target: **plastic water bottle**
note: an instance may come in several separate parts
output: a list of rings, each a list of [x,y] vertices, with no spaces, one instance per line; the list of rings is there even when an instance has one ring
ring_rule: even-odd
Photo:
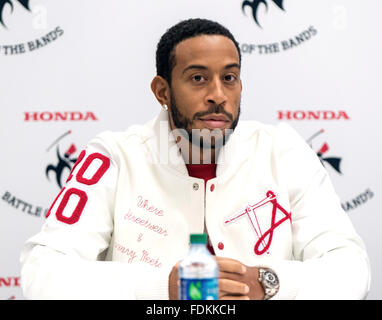
[[[188,254],[181,262],[178,269],[180,282],[179,295],[180,300],[218,300],[218,266],[214,257],[211,255],[206,246],[207,242],[207,234],[190,234],[190,241],[191,245]]]

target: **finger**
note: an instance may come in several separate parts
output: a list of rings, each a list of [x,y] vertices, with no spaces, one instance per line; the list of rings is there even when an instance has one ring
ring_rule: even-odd
[[[249,288],[247,284],[240,282],[228,279],[219,279],[219,289],[222,293],[222,295],[226,294],[235,295],[245,295],[249,293]]]
[[[240,274],[244,274],[246,271],[246,266],[244,265],[240,262],[236,260],[227,258],[223,258],[219,257],[221,258],[216,259],[220,271],[223,272],[235,273]]]
[[[223,272],[219,271],[219,279],[227,279],[236,281],[245,283],[244,282],[246,281],[243,281],[244,277],[244,275],[236,273],[227,272]]]
[[[224,296],[218,299],[221,300],[250,300],[248,296],[237,296],[228,295]]]
[[[178,273],[178,269],[180,262],[179,262],[175,265],[174,265],[169,275],[168,283],[169,287],[169,299],[172,300],[178,299],[178,290],[180,283],[179,284]]]

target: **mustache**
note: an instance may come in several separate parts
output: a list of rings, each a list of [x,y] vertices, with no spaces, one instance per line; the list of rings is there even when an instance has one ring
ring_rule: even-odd
[[[230,120],[232,123],[233,119],[233,115],[227,112],[224,108],[223,104],[213,104],[209,106],[208,110],[202,112],[198,112],[194,114],[193,119],[194,120],[198,118],[212,114],[223,114],[227,116]]]

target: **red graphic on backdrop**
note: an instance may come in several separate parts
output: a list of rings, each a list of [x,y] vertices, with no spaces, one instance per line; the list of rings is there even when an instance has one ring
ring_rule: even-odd
[[[277,202],[277,198],[273,191],[268,191],[265,198],[259,202],[253,205],[249,205],[243,210],[237,213],[232,217],[228,218],[224,223],[227,224],[234,222],[238,219],[244,216],[247,216],[249,220],[252,227],[257,235],[258,239],[254,246],[254,251],[256,255],[261,255],[265,253],[269,254],[268,250],[272,242],[273,238],[274,230],[286,220],[291,220],[291,213],[289,213]],[[272,212],[271,223],[270,228],[263,233],[260,227],[255,210],[263,206],[268,203],[272,203]],[[282,212],[286,216],[276,222],[276,214],[278,210]]]

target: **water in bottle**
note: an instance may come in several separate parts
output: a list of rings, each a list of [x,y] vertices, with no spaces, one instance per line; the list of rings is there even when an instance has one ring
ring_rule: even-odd
[[[180,282],[179,293],[180,300],[218,300],[218,266],[214,257],[211,255],[206,246],[207,242],[207,234],[190,234],[190,248],[188,254],[181,262],[179,268],[179,278]]]

